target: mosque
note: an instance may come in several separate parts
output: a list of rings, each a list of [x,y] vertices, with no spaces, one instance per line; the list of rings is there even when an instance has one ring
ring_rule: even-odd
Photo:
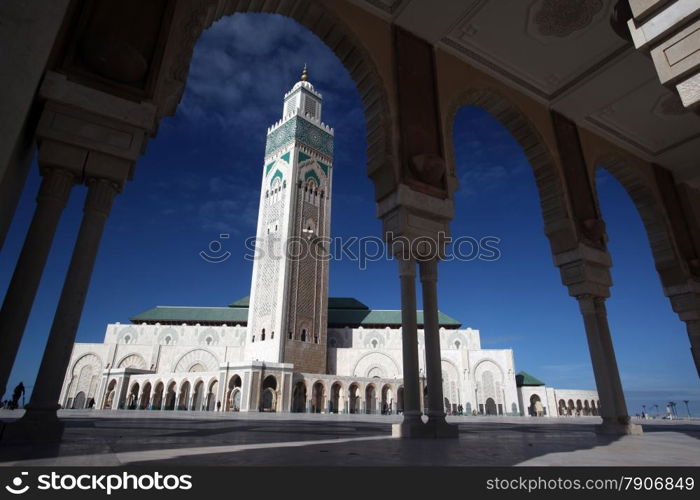
[[[353,297],[328,297],[328,261],[308,251],[296,257],[282,250],[285,242],[295,239],[319,246],[330,233],[334,130],[321,121],[323,98],[308,80],[306,67],[299,82],[284,96],[283,117],[268,130],[263,167],[257,231],[257,243],[264,251],[255,255],[250,295],[223,307],[158,306],[130,317],[130,324],[112,323],[107,326],[103,343],[75,343],[59,399],[62,408],[205,411],[260,411],[336,413],[395,413],[403,411],[401,310],[375,310]],[[516,373],[512,349],[481,349],[480,331],[463,327],[459,321],[439,311],[438,315],[444,406],[447,414],[548,416],[597,415],[600,404],[596,391],[555,390],[526,372]],[[421,409],[425,408],[427,397],[423,311],[417,311]]]

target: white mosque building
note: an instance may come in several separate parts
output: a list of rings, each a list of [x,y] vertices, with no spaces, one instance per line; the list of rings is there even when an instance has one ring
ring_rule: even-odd
[[[258,245],[267,250],[255,256],[250,296],[223,307],[158,306],[129,318],[131,324],[109,323],[102,343],[75,343],[59,402],[63,408],[126,409],[158,411],[257,411],[347,413],[394,413],[403,411],[401,316],[400,310],[374,310],[354,298],[328,298],[328,261],[309,253],[294,259],[281,250],[283,243],[298,237],[314,244],[329,236],[333,165],[333,130],[321,121],[322,98],[308,80],[305,69],[300,81],[284,96],[283,118],[268,129],[257,228]],[[444,403],[448,413],[539,416],[596,415],[599,405],[596,391],[555,390],[525,372],[517,374],[511,349],[481,349],[480,331],[462,327],[459,321],[439,313]],[[418,314],[419,359],[421,374],[426,372],[421,310]]]

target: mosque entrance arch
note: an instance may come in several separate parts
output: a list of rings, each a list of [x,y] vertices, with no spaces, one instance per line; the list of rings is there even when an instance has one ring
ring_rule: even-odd
[[[485,404],[485,414],[488,415],[497,415],[497,407],[494,399],[490,397],[486,399]]]
[[[86,397],[85,393],[81,391],[77,393],[74,399],[73,403],[72,408],[77,409],[83,409],[85,406]]]

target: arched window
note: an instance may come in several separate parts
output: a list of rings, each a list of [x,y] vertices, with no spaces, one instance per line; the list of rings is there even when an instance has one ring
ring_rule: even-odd
[[[274,339],[274,331],[271,332],[271,337],[269,338]]]
[[[261,341],[264,341],[265,339],[265,330],[263,327],[261,335]]]
[[[306,341],[306,329],[302,329],[301,337],[301,341]]]
[[[454,343],[455,348],[458,349],[460,348],[461,344],[458,339]]]
[[[252,338],[251,343],[254,343],[255,341],[255,335],[252,335]]]
[[[126,335],[124,338],[124,342],[125,344],[129,344],[131,339],[130,335]]]
[[[164,340],[165,341],[165,345],[169,345],[172,341],[172,338],[170,336],[166,336]]]
[[[207,345],[211,345],[213,341],[213,338],[211,336],[207,336],[205,340],[205,341]]]
[[[293,332],[291,331],[289,331],[288,336],[289,339],[291,340],[293,337]]]
[[[318,335],[315,335],[314,338],[314,343],[318,344],[319,343],[319,339]]]
[[[372,347],[376,349],[378,344],[377,340],[375,339],[374,338],[371,342]]]

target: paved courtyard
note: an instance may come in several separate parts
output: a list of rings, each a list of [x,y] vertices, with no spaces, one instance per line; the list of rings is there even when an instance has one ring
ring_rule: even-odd
[[[642,421],[645,432],[643,436],[605,437],[594,434],[595,417],[561,419],[492,417],[447,417],[460,427],[460,437],[456,440],[405,440],[391,438],[391,424],[400,421],[400,416],[239,413],[117,411],[106,412],[65,410],[58,413],[66,422],[64,441],[59,445],[30,446],[0,445],[0,465],[187,465],[275,465],[378,466],[565,465],[645,465],[649,466],[700,465],[700,420]],[[0,420],[7,422],[22,415],[22,411],[0,410]]]

